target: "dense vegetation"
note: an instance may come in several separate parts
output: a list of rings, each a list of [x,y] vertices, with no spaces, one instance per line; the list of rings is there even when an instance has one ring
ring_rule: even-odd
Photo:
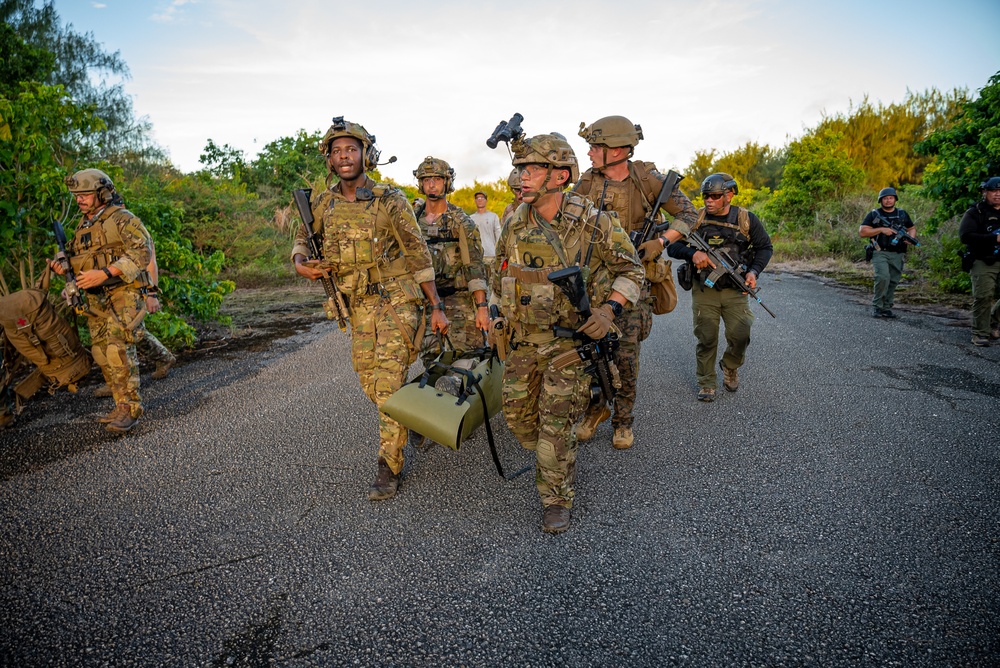
[[[300,223],[289,198],[293,188],[325,188],[326,170],[317,148],[321,130],[303,130],[270,142],[254,157],[209,140],[201,157],[202,169],[187,175],[174,168],[150,138],[148,121],[136,118],[123,86],[129,71],[117,52],[108,54],[89,34],[81,35],[62,25],[51,1],[38,8],[32,0],[0,0],[0,217],[0,295],[34,283],[53,249],[52,218],[74,220],[76,208],[63,185],[64,176],[91,165],[108,171],[124,196],[128,207],[145,222],[155,240],[166,310],[148,319],[148,327],[173,347],[193,344],[196,334],[193,323],[216,318],[224,296],[238,285],[257,286],[292,280],[287,258],[290,238]],[[923,247],[912,255],[907,272],[942,292],[968,292],[968,277],[959,268],[955,217],[979,197],[978,182],[1000,170],[1000,72],[974,97],[964,91],[909,93],[903,102],[886,105],[864,99],[844,113],[824,117],[819,124],[781,148],[749,143],[730,152],[698,151],[687,168],[682,186],[700,206],[699,182],[717,170],[734,174],[741,187],[736,203],[752,208],[763,219],[775,241],[778,260],[829,258],[855,263],[864,255],[856,228],[881,188],[892,184],[901,191],[901,206],[916,220]],[[498,213],[512,200],[503,174],[494,181],[459,188],[450,199],[471,213],[475,190],[488,192],[490,209]],[[400,184],[412,201],[418,194],[413,184]]]

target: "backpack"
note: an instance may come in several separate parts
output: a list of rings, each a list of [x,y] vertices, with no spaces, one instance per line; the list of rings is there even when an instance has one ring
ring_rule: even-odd
[[[91,367],[91,358],[83,347],[75,330],[56,311],[43,290],[35,288],[28,288],[0,298],[0,324],[7,339],[21,355],[37,367],[39,372],[50,382],[50,394],[63,385],[71,392],[76,392],[76,383],[88,373]]]

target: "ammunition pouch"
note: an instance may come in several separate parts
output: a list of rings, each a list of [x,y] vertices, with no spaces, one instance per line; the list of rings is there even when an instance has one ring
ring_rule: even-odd
[[[865,262],[871,262],[873,258],[875,250],[874,243],[869,243],[865,248]]]
[[[975,257],[970,251],[960,252],[961,260],[961,267],[962,271],[966,272],[970,272],[973,266],[975,261]]]

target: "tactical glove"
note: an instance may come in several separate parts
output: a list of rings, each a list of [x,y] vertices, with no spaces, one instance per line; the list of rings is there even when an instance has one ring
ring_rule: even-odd
[[[611,305],[605,303],[593,310],[590,318],[577,331],[586,335],[592,339],[596,340],[601,339],[608,334],[614,319],[614,312]]]
[[[652,261],[661,255],[665,247],[658,236],[641,244],[638,250],[639,257],[645,262]]]

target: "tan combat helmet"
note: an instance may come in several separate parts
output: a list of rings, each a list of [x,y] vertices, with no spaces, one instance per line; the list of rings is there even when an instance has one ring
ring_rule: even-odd
[[[320,141],[319,150],[323,155],[329,157],[331,143],[334,139],[342,137],[351,137],[361,142],[364,159],[364,171],[368,172],[374,169],[377,165],[380,153],[375,145],[376,137],[368,132],[359,124],[344,120],[343,116],[332,118],[332,124]]]
[[[418,182],[418,189],[424,195],[428,194],[423,191],[422,180],[429,177],[439,177],[444,179],[445,183],[444,193],[447,194],[453,191],[453,185],[455,174],[455,170],[444,160],[427,156],[413,172]]]
[[[75,195],[77,194],[95,192],[100,204],[107,204],[111,202],[116,194],[115,187],[109,176],[101,170],[91,168],[79,171],[71,176],[65,178],[65,182],[70,192]]]
[[[634,124],[627,118],[623,116],[610,116],[599,119],[589,126],[581,121],[579,134],[589,145],[602,145],[610,148],[627,147],[634,148],[643,137],[641,126]]]
[[[507,179],[507,183],[511,191],[515,192],[521,190],[521,183],[518,169],[514,168],[511,172]]]
[[[551,133],[536,136],[528,139],[519,139],[511,143],[514,154],[513,165],[541,164],[548,167],[546,182],[553,169],[561,168],[570,170],[570,177],[565,185],[570,186],[579,179],[579,169],[577,160],[572,148],[564,136],[557,133]],[[562,189],[546,189],[536,195],[552,192],[558,192]]]

